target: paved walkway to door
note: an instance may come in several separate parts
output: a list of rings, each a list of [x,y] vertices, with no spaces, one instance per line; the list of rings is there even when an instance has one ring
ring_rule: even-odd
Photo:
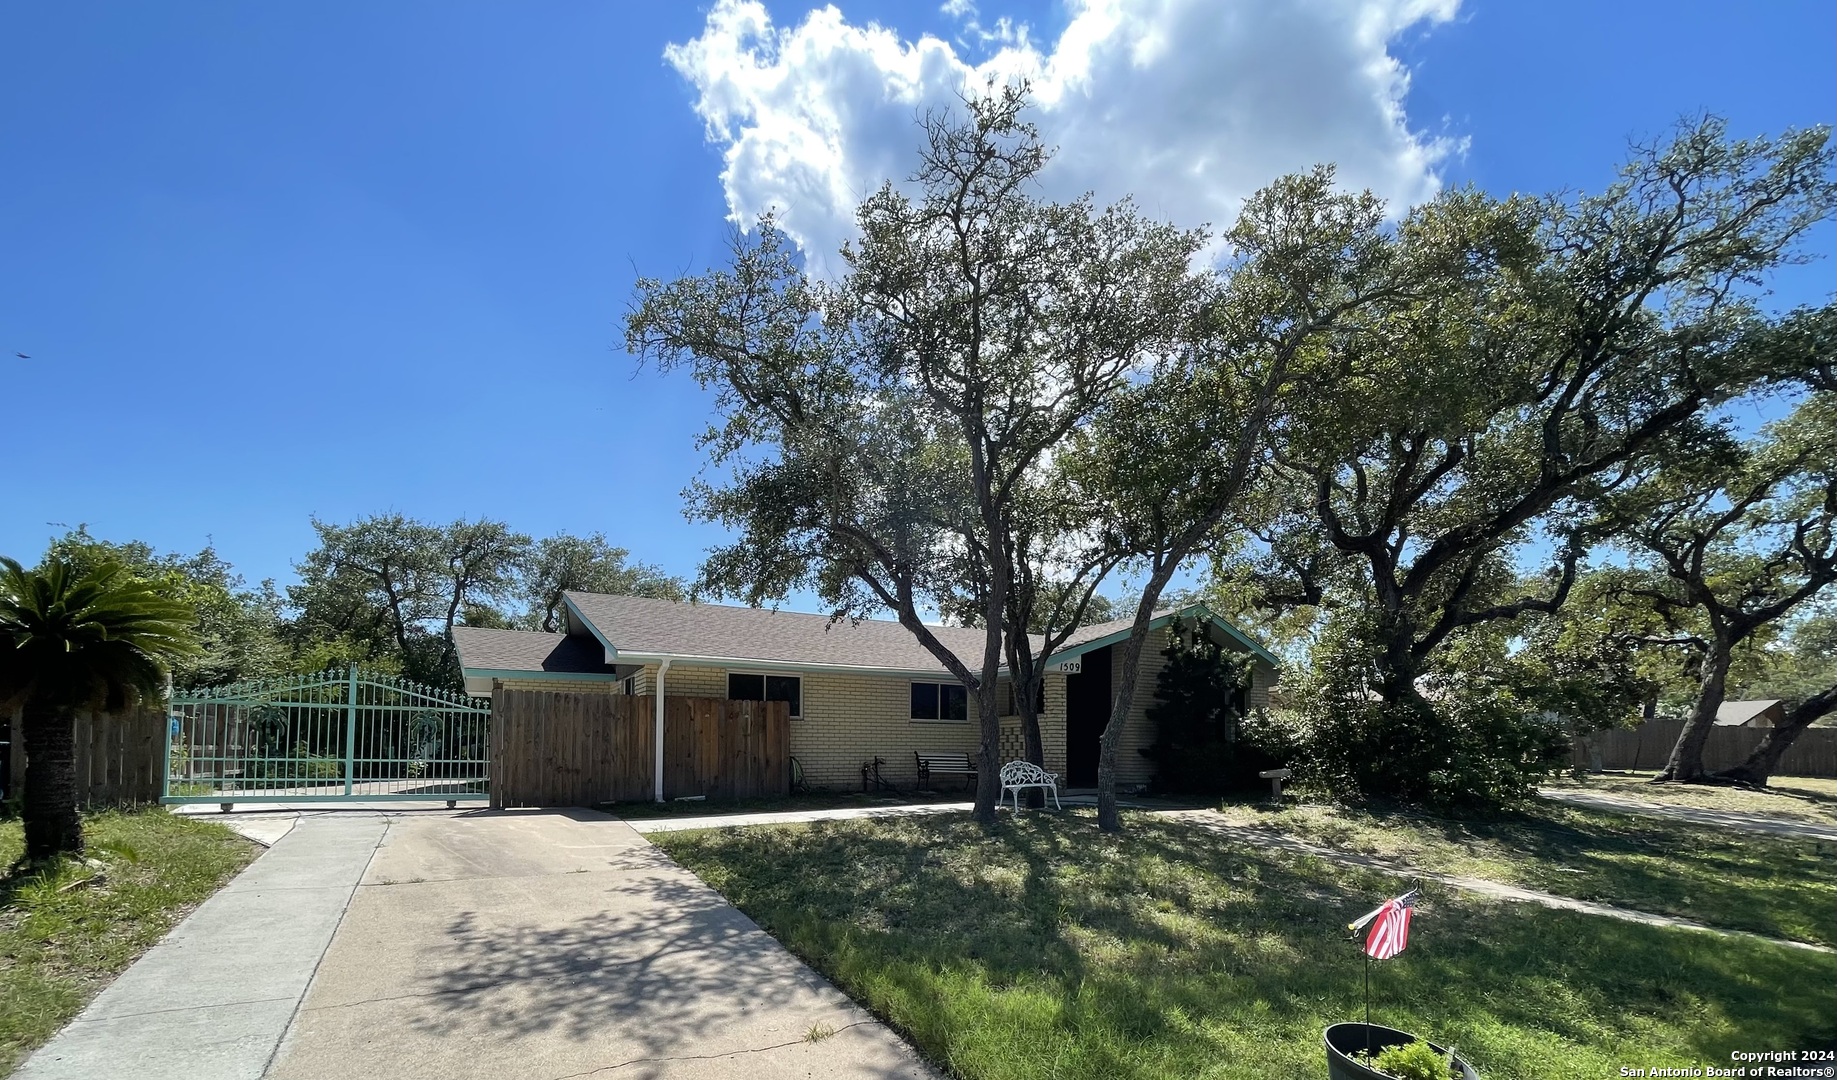
[[[305,810],[256,862],[130,971],[19,1074],[31,1080],[69,1077],[196,1080],[354,1076],[539,1080],[818,1077],[933,1080],[936,1076],[897,1036],[809,969],[714,891],[673,863],[622,821],[588,811],[426,811],[411,813]],[[330,921],[306,891],[344,892]],[[162,1008],[158,989],[218,987],[217,992],[177,998]],[[336,876],[307,855],[330,849],[347,853]],[[270,972],[272,983],[232,990],[243,971]],[[247,1017],[232,1029],[214,1020],[213,1009]],[[107,1026],[121,1017],[137,1017],[139,1026]],[[124,999],[116,988],[142,986]]]

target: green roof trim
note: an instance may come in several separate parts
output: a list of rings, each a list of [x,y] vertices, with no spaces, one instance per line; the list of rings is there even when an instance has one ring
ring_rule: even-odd
[[[1200,603],[1191,605],[1155,618],[1149,623],[1149,630],[1159,629],[1179,618],[1198,618],[1216,626],[1248,652],[1274,667],[1281,667],[1281,661],[1237,626]],[[1046,658],[1046,663],[1072,658],[1127,640],[1131,631],[1126,628],[1100,638],[1066,647]]]
[[[465,678],[489,678],[515,680],[621,681],[625,677],[609,672],[578,672],[519,669],[461,668]]]

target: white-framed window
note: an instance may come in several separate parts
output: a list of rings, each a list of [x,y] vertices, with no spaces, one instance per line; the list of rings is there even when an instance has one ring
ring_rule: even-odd
[[[794,719],[801,718],[801,677],[763,673],[729,672],[727,698],[731,700],[762,701],[783,701],[789,704],[789,716]]]
[[[917,721],[964,722],[968,721],[968,707],[967,688],[959,682],[911,682],[910,687],[910,719]]]
[[[633,675],[626,678],[623,682],[623,693],[627,696],[636,696],[636,677]]]

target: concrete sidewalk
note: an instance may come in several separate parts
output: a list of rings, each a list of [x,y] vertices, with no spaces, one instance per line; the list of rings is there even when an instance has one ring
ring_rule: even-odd
[[[1790,948],[1826,953],[1837,952],[1829,946],[1770,937],[1752,932],[1717,928],[1690,920],[1564,896],[1480,878],[1424,870],[1366,855],[1337,850],[1271,831],[1233,824],[1211,810],[1161,812],[1158,816],[1187,823],[1245,843],[1317,857],[1332,862],[1407,878],[1434,881],[1448,887],[1508,902],[1522,902],[1654,926],[1697,931],[1727,937],[1748,938]]]
[[[338,1076],[528,1080],[641,1077],[852,1078],[932,1078],[936,1076],[898,1037],[808,968],[712,889],[672,862],[624,822],[589,810],[528,810],[396,817],[370,865],[268,1075],[286,1080]],[[320,819],[302,816],[293,833],[319,828]]]
[[[108,987],[72,1023],[28,1059],[14,1075],[17,1080],[251,1080],[263,1076],[386,828],[383,819],[370,815],[352,815],[316,822],[311,829],[290,829],[227,886],[211,897]]]
[[[969,811],[975,806],[970,802],[891,805],[882,807],[861,807],[670,817],[622,819],[640,835],[715,828],[733,828],[749,826],[789,824],[869,818],[898,817]]]
[[[974,802],[917,803],[880,806],[699,815],[695,816],[622,819],[640,834],[652,834],[705,829],[807,823],[829,821],[912,816],[945,813],[968,813],[974,809]],[[1126,797],[1117,801],[1121,808],[1160,812],[1200,808],[1196,805],[1167,800]],[[1060,793],[1062,809],[1093,808],[1098,804],[1095,793],[1078,790]],[[1040,810],[1028,807],[1020,813],[1057,812],[1050,809]],[[998,805],[998,813],[1010,813],[1009,803]]]
[[[1770,817],[1761,814],[1659,803],[1608,794],[1551,788],[1538,790],[1540,797],[1593,809],[1636,814],[1761,834],[1837,842],[1837,827],[1814,822]]]

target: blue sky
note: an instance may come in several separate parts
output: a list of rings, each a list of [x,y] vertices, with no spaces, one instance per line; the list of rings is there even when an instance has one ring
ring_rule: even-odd
[[[0,6],[8,63],[0,105],[0,332],[6,456],[0,553],[32,559],[61,522],[188,552],[210,541],[251,579],[280,578],[311,543],[309,514],[339,522],[388,509],[436,520],[489,514],[531,534],[602,531],[640,558],[689,576],[718,531],[683,521],[679,492],[699,467],[693,444],[708,402],[686,379],[639,371],[618,345],[635,274],[673,276],[719,257],[727,213],[792,200],[801,237],[818,246],[846,225],[836,209],[904,154],[911,112],[964,66],[1060,62],[1096,36],[1085,82],[1064,82],[1054,122],[1068,151],[1064,183],[1137,198],[1178,219],[1231,203],[1251,181],[1325,157],[1347,161],[1354,178],[1407,201],[1434,184],[1477,184],[1494,192],[1600,188],[1633,138],[1661,134],[1682,115],[1714,110],[1741,136],[1835,120],[1837,15],[1829,1],[1755,4],[1321,0],[1271,18],[1259,4],[1190,0],[1209,23],[1115,28],[1091,5],[842,3],[833,17],[772,0],[769,55],[733,59],[753,11],[731,4],[23,4]],[[1778,303],[1825,302],[1832,291],[1829,225],[1813,239],[1824,260],[1780,279]],[[802,122],[828,134],[823,168],[783,161],[772,140]],[[1358,15],[1389,22],[1376,43],[1351,29]],[[1295,75],[1311,68],[1353,72],[1343,81]],[[1122,42],[1141,63],[1110,63]],[[1182,7],[1113,0],[1117,9]]]

